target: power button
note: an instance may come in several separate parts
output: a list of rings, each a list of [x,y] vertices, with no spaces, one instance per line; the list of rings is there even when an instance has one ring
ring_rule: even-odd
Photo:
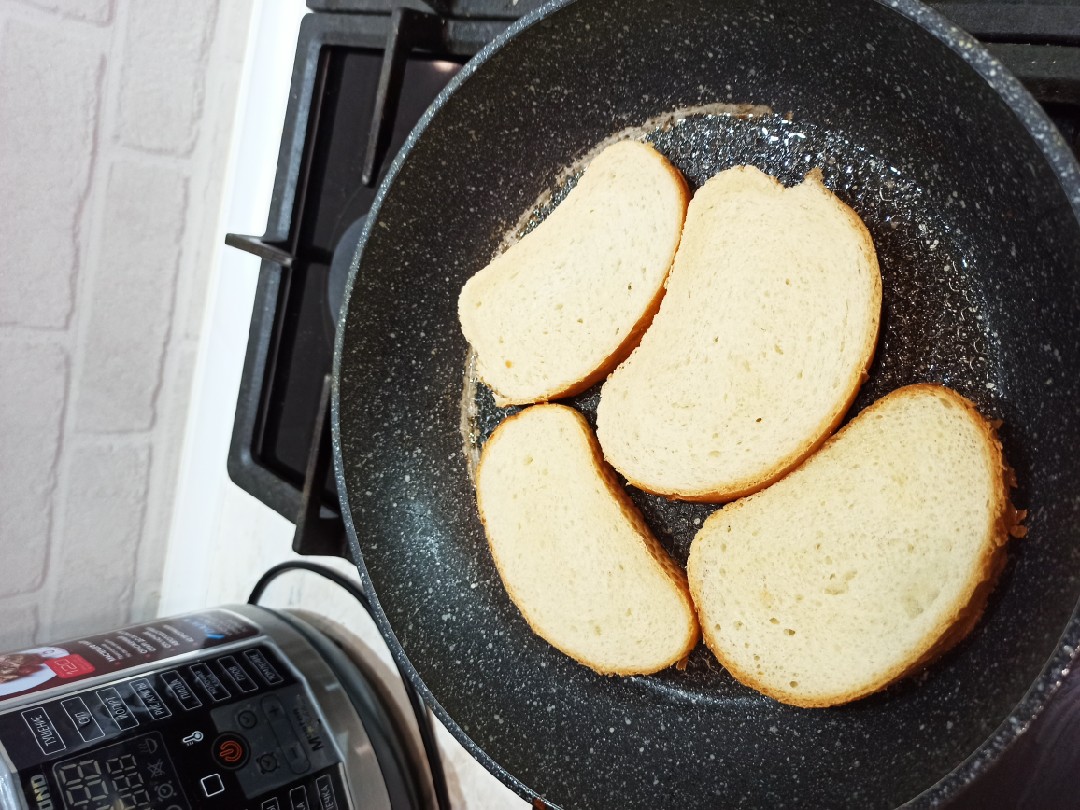
[[[225,733],[218,736],[214,741],[211,749],[214,760],[222,767],[233,770],[238,769],[248,762],[249,748],[246,739],[237,734]]]

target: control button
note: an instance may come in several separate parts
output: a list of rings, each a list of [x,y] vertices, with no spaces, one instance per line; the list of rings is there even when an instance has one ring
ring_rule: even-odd
[[[21,712],[24,721],[32,732],[38,745],[46,756],[66,749],[66,745],[44,707],[36,707]]]
[[[288,720],[287,712],[281,701],[274,695],[268,695],[261,700],[261,704],[264,714],[270,723],[272,730],[280,748],[284,751],[291,771],[298,776],[308,772],[311,766],[303,745]]]
[[[303,785],[290,789],[289,795],[290,799],[291,810],[310,810],[306,789]]]
[[[140,723],[115,687],[109,687],[97,690],[96,695],[108,712],[110,717],[120,730],[127,730],[137,727]]]
[[[332,781],[329,775],[321,775],[316,781],[316,789],[320,810],[338,810],[338,805],[334,788]]]
[[[219,665],[241,692],[252,692],[257,691],[258,686],[236,658],[232,656],[225,656],[217,660]]]
[[[255,727],[259,721],[256,713],[249,709],[244,709],[237,713],[236,718],[237,724],[244,729],[249,730]]]
[[[84,741],[89,742],[104,737],[105,733],[81,697],[73,697],[61,701],[61,705]]]
[[[185,710],[191,711],[202,706],[202,702],[192,690],[188,684],[176,670],[161,673],[161,678],[170,692]]]
[[[211,797],[223,793],[225,789],[223,781],[220,774],[214,773],[201,778],[200,782],[203,792],[206,797]]]
[[[194,664],[189,667],[190,674],[195,681],[210,697],[215,702],[223,702],[230,698],[231,694],[220,680],[206,664]]]
[[[244,656],[252,665],[267,684],[275,686],[283,682],[283,678],[265,656],[261,650],[255,649],[245,651]]]
[[[286,717],[286,713],[283,704],[276,696],[270,695],[262,699],[261,706],[264,714],[269,721],[273,724],[283,721]]]
[[[145,677],[131,681],[132,688],[151,716],[155,721],[171,717],[171,711]]]
[[[275,771],[279,768],[279,762],[277,756],[272,752],[267,752],[256,757],[256,764],[260,773],[265,774],[271,773]]]
[[[216,762],[228,769],[234,770],[243,766],[248,761],[249,751],[247,741],[239,735],[231,733],[225,733],[218,736],[215,740],[212,747],[212,754]]]
[[[281,810],[279,801],[277,797],[272,797],[272,798],[264,800],[261,806],[260,810]]]
[[[286,758],[289,764],[290,770],[296,775],[302,775],[310,770],[310,762],[302,745],[298,742],[292,742],[284,747]]]

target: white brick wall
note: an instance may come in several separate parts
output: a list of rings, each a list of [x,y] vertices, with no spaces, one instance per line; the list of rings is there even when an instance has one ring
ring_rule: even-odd
[[[63,328],[69,321],[76,268],[84,241],[81,228],[94,157],[94,143],[99,117],[98,105],[104,62],[102,51],[92,41],[81,41],[73,30],[50,28],[47,20],[6,19],[0,27],[0,188],[16,191],[6,199],[0,221],[0,242],[5,248],[0,256],[0,323],[37,327]],[[40,226],[44,215],[51,226],[47,232]]]
[[[113,0],[26,0],[32,4],[42,8],[61,12],[74,18],[101,24],[110,22],[113,14],[114,4]]]
[[[122,50],[121,77],[117,99],[118,125],[112,134],[118,142],[149,151],[180,155],[189,155],[197,137],[203,101],[207,50],[213,33],[218,0],[188,0],[164,3],[144,0],[133,0],[130,5]],[[161,93],[162,87],[168,87],[169,93]]]
[[[114,626],[152,614],[156,608],[166,536],[174,496],[176,469],[204,303],[209,262],[224,235],[215,231],[253,0],[0,0],[0,303],[0,649]]]
[[[53,342],[14,338],[0,340],[0,393],[0,493],[5,493],[0,520],[0,536],[2,544],[2,577],[0,581],[0,598],[21,595],[23,600],[39,592],[45,579],[52,511],[57,479],[57,469],[67,383],[67,360],[63,349]]]
[[[149,429],[155,422],[155,402],[162,380],[162,363],[173,314],[178,262],[183,251],[184,221],[188,203],[186,174],[176,167],[147,164],[122,158],[113,162],[104,181],[103,200],[104,212],[98,238],[98,256],[102,271],[80,304],[79,364],[75,374],[74,419],[78,431],[118,433]]]

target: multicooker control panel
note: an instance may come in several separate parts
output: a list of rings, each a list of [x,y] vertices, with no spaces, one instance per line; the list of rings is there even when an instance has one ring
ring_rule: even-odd
[[[308,692],[266,637],[235,643],[246,623],[239,617],[223,612],[220,618],[237,621],[212,624],[225,645],[177,664],[164,656],[162,667],[98,683],[81,690],[50,690],[56,696],[33,703],[20,702],[8,711],[0,701],[0,741],[8,768],[16,775],[26,804],[32,810],[191,810],[198,808],[229,810],[344,810],[349,806],[342,777],[342,758]],[[65,655],[45,657],[39,652],[30,652],[47,663],[73,654],[62,649]]]

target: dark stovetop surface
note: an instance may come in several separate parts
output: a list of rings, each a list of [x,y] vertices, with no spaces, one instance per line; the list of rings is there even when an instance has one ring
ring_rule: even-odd
[[[514,20],[542,4],[534,0],[309,0],[308,6],[321,13],[305,17],[298,44],[289,105],[266,235],[257,238],[230,236],[230,242],[264,257],[229,457],[229,473],[240,486],[297,524],[294,548],[303,553],[344,554],[344,537],[332,478],[327,403],[336,319],[348,270],[366,214],[390,161],[423,111],[467,59]],[[984,41],[1041,102],[1075,151],[1080,150],[1080,4],[1071,1],[1011,3],[944,0],[930,4]],[[1080,807],[1080,789],[1073,784],[1080,769],[1080,676],[1069,677],[1049,707],[990,770],[949,806],[957,810],[1020,808],[1050,810]]]

